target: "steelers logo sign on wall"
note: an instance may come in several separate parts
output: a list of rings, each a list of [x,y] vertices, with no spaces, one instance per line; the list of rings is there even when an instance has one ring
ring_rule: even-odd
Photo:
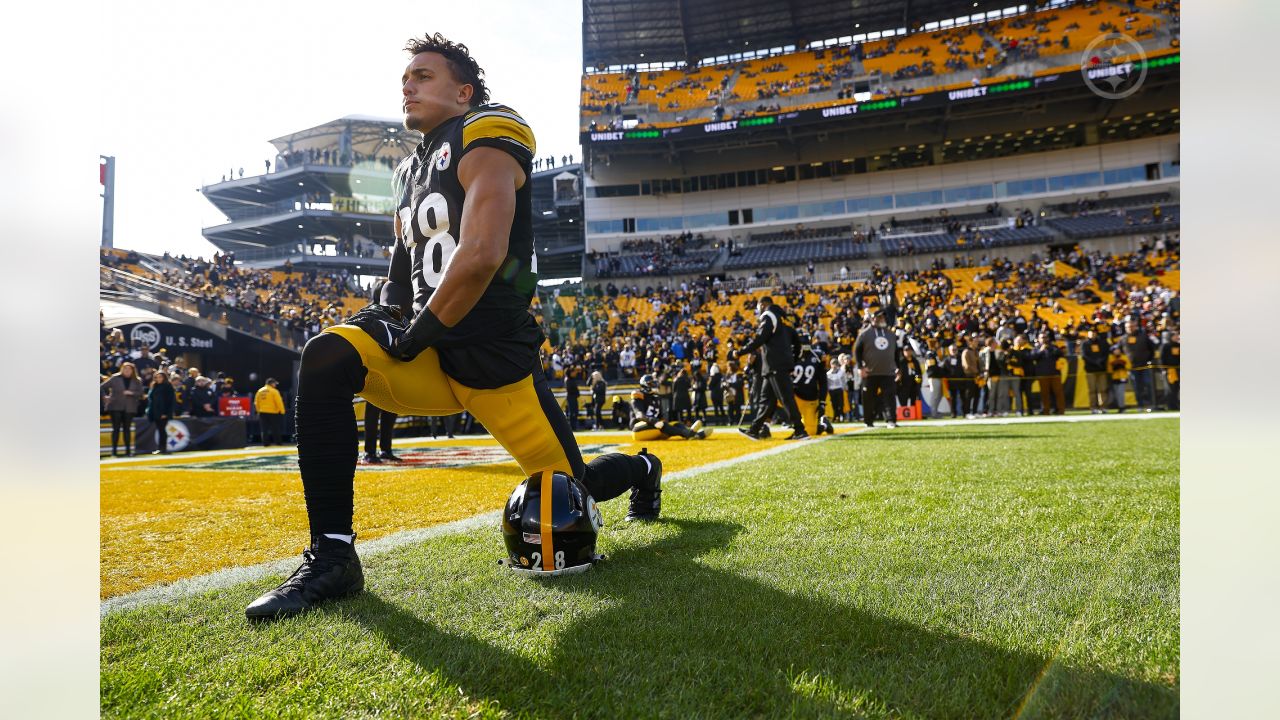
[[[889,347],[889,342],[886,337],[880,336],[882,337],[876,337],[874,341],[875,347],[879,350],[885,350]]]
[[[166,425],[165,431],[166,435],[166,444],[169,451],[173,452],[185,449],[189,444],[191,435],[189,430],[183,422],[176,420],[169,420]]]
[[[449,167],[451,160],[451,147],[449,143],[445,141],[437,152],[436,157],[436,166],[437,170],[442,171]]]

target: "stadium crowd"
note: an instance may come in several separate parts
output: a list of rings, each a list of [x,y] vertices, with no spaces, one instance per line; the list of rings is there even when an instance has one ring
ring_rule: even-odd
[[[894,272],[875,266],[867,283],[819,286],[802,283],[777,285],[770,291],[830,369],[828,415],[837,420],[865,420],[862,386],[852,355],[854,341],[877,311],[883,311],[901,347],[895,405],[908,406],[922,399],[935,416],[944,399],[952,417],[1066,412],[1062,371],[1072,391],[1076,382],[1087,383],[1090,411],[1127,410],[1125,388],[1133,388],[1137,407],[1147,411],[1178,408],[1178,290],[1161,285],[1160,276],[1179,267],[1178,239],[1172,234],[1142,241],[1138,252],[1116,255],[1074,249],[1019,263],[997,258],[970,272],[971,261],[959,258],[950,272],[943,260],[927,271]],[[735,357],[755,332],[754,301],[744,281],[685,282],[677,287],[602,286],[575,297],[570,311],[550,297],[541,312],[550,345],[544,361],[551,373],[571,385],[630,382],[651,374],[663,409],[671,419],[737,423],[758,379],[752,359],[741,364]],[[625,420],[627,412],[608,413],[594,393],[588,407],[594,425],[605,415]]]

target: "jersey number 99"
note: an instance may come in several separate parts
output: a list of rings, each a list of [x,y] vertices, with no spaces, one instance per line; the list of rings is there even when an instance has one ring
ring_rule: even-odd
[[[439,193],[431,193],[421,200],[415,213],[407,207],[400,209],[402,240],[411,253],[419,252],[412,225],[415,214],[419,231],[425,239],[421,252],[422,282],[430,288],[438,288],[446,266],[458,243],[451,233],[449,210],[447,199]]]
[[[792,374],[792,385],[808,385],[814,381],[815,369],[813,365],[798,364],[794,366]]]

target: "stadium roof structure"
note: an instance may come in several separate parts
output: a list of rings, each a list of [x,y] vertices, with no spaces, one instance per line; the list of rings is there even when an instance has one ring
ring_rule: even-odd
[[[390,155],[398,158],[403,157],[414,150],[422,138],[421,132],[406,130],[399,119],[360,115],[349,115],[305,130],[294,132],[269,141],[281,152],[330,149],[349,150],[374,158]]]
[[[582,42],[584,64],[589,67],[662,62],[695,62],[704,58],[790,45],[801,47],[811,41],[900,28],[911,28],[922,23],[1000,9],[1018,2],[974,0],[583,0]]]

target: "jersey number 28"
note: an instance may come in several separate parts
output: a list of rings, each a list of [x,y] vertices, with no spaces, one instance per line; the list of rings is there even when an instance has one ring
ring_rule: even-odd
[[[422,255],[422,280],[429,288],[438,288],[446,266],[458,243],[451,233],[449,210],[447,200],[441,193],[431,193],[422,199],[417,207],[416,216],[419,230],[425,239]],[[411,253],[415,251],[418,243],[415,239],[412,224],[415,213],[408,206],[400,209],[402,240]]]

